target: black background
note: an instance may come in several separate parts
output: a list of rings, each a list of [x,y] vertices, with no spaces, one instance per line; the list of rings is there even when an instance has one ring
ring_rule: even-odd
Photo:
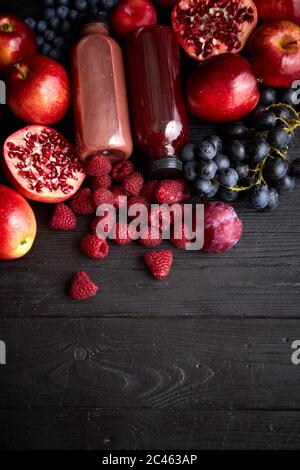
[[[52,207],[34,204],[39,226],[37,239],[32,251],[22,260],[0,263],[0,339],[7,342],[8,364],[0,367],[0,448],[123,449],[291,449],[300,447],[300,366],[291,365],[292,341],[300,338],[299,273],[300,184],[297,189],[283,198],[279,209],[272,213],[256,213],[244,203],[236,205],[244,224],[244,235],[238,246],[230,252],[217,256],[202,253],[176,251],[174,269],[166,281],[158,282],[150,277],[143,263],[144,249],[134,244],[123,248],[112,245],[109,257],[101,262],[93,262],[80,253],[78,244],[90,221],[82,218],[75,233],[52,232],[47,228]],[[73,302],[66,295],[68,281],[77,270],[87,270],[100,286],[100,293],[94,299],[79,303]],[[1,10],[8,10],[18,15],[39,14],[41,1],[1,0]],[[5,106],[0,106],[0,139],[22,126],[9,113]],[[206,132],[205,126],[191,122],[192,140],[198,141]],[[290,154],[295,156],[299,154],[297,144]],[[61,126],[70,129],[71,119]]]

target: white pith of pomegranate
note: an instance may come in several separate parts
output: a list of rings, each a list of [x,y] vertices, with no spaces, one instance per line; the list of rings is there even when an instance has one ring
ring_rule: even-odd
[[[253,0],[180,0],[175,6],[172,13],[172,24],[179,42],[187,54],[198,61],[202,61],[212,56],[228,52],[237,53],[243,49],[251,33],[257,25],[257,9]]]
[[[61,202],[67,200],[75,194],[81,185],[85,177],[84,169],[72,145],[60,134],[55,130],[44,126],[32,125],[24,128],[14,133],[4,142],[4,168],[6,175],[13,186],[23,195],[29,199],[42,202],[53,203]]]

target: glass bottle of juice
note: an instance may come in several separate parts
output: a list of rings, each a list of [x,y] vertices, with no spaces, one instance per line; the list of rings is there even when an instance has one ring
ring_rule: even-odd
[[[185,103],[183,98],[180,71],[180,56],[178,42],[172,30],[165,26],[156,25],[142,28],[128,36],[126,46],[126,61],[128,76],[134,139],[138,147],[145,152],[150,159],[150,173],[154,176],[162,177],[175,175],[181,171],[182,165],[178,157],[181,148],[188,142],[188,121]]]
[[[81,37],[73,49],[71,58],[72,72],[74,111],[74,116],[76,132],[77,149],[82,160],[86,160],[90,156],[97,153],[106,154],[112,162],[128,159],[132,152],[132,142],[123,61],[121,49],[115,40],[109,36],[107,20],[103,14],[85,16],[81,21]]]

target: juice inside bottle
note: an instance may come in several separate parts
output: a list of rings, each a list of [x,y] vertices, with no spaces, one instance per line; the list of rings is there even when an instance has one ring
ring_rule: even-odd
[[[188,121],[185,103],[183,98],[180,71],[180,56],[178,42],[172,30],[165,26],[156,25],[142,28],[133,33],[127,38],[126,49],[126,61],[129,84],[134,139],[138,147],[143,150],[151,160],[150,171],[153,176],[173,176],[181,171],[182,165],[178,157],[181,149],[188,141]]]
[[[91,154],[100,153],[107,154],[112,162],[129,158],[132,152],[132,143],[123,61],[121,49],[115,40],[109,36],[108,26],[105,19],[100,14],[85,17],[81,24],[81,37],[72,52],[72,64],[74,115],[76,133],[77,149],[82,160],[86,160]]]

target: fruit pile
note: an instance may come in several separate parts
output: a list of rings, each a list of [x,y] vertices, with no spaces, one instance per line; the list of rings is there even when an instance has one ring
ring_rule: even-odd
[[[230,202],[236,201],[238,197],[247,193],[252,206],[256,209],[273,209],[277,207],[279,202],[279,194],[291,191],[295,185],[295,177],[299,175],[299,158],[291,162],[288,157],[288,150],[294,136],[294,132],[300,125],[300,117],[293,104],[295,89],[286,89],[278,93],[273,87],[260,86],[260,101],[258,105],[247,119],[226,124],[220,130],[220,134],[204,138],[199,145],[189,144],[182,150],[181,159],[184,165],[183,172],[185,179],[191,183],[193,191],[198,197],[211,199],[215,196],[223,201]]]
[[[79,248],[88,258],[99,261],[108,256],[110,247],[108,239],[115,230],[114,242],[121,247],[134,241],[130,215],[126,220],[114,219],[108,211],[101,215],[95,213],[100,204],[109,204],[122,213],[125,195],[128,199],[128,208],[140,203],[149,210],[153,203],[163,204],[165,208],[151,209],[145,224],[140,227],[138,243],[148,250],[144,256],[145,264],[156,279],[163,280],[170,274],[174,256],[170,249],[159,249],[166,231],[170,233],[169,241],[174,248],[187,249],[194,236],[196,227],[195,208],[191,210],[193,230],[183,222],[179,225],[176,211],[168,218],[165,210],[174,204],[185,208],[191,193],[205,202],[204,221],[204,251],[219,253],[234,247],[242,235],[243,225],[233,207],[228,204],[245,195],[256,210],[271,210],[278,206],[280,195],[293,189],[296,177],[300,177],[300,158],[291,162],[288,151],[299,124],[297,82],[300,78],[300,9],[298,0],[178,0],[155,0],[160,7],[173,8],[164,12],[182,48],[195,66],[186,80],[186,100],[190,116],[215,125],[213,135],[206,137],[198,144],[189,143],[182,149],[183,177],[159,181],[146,179],[130,161],[111,162],[106,155],[97,152],[85,162],[81,162],[74,147],[55,129],[46,126],[58,124],[66,114],[71,102],[71,92],[67,70],[57,61],[64,61],[74,41],[77,22],[82,15],[100,13],[103,19],[109,21],[113,34],[122,38],[141,27],[155,25],[157,21],[156,7],[148,0],[43,0],[43,16],[39,18],[28,17],[25,22],[13,15],[0,15],[0,73],[7,85],[7,105],[16,116],[28,125],[9,136],[4,143],[2,163],[4,173],[16,191],[0,184],[0,221],[3,233],[0,243],[0,259],[15,259],[27,254],[36,236],[36,221],[31,208],[24,198],[55,204],[49,225],[52,230],[74,231],[78,216],[91,216],[90,232],[82,238]],[[71,282],[70,297],[79,300],[94,296],[99,289],[86,272],[79,271]]]

